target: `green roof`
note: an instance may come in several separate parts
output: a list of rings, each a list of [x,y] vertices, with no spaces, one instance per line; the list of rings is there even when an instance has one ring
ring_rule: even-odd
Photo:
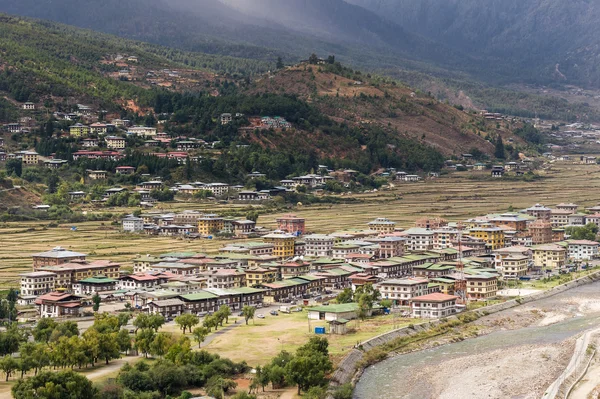
[[[260,289],[249,287],[242,287],[238,288],[234,288],[226,290],[228,291],[239,294],[251,294],[260,293],[265,291],[264,289]]]
[[[447,278],[440,277],[438,278],[432,278],[432,281],[449,284],[455,283],[455,280]]]
[[[334,275],[340,276],[349,275],[353,273],[351,272],[343,269],[337,268],[333,269],[331,269],[322,271],[322,272],[327,273]]]
[[[206,291],[200,291],[200,292],[192,294],[182,295],[179,296],[182,298],[188,301],[194,301],[208,299],[216,298],[219,296]]]
[[[315,264],[329,264],[344,263],[346,262],[342,259],[324,258],[319,258],[312,263]]]
[[[323,306],[312,307],[307,310],[312,311],[334,313],[343,313],[348,312],[357,311],[359,307],[357,303],[348,303],[344,304],[335,304],[331,305]]]
[[[95,284],[110,283],[116,282],[117,280],[109,278],[105,276],[97,276],[88,278],[78,281],[81,283]]]
[[[160,257],[163,258],[190,258],[198,254],[195,252],[170,252],[172,253],[161,254]]]
[[[302,279],[309,281],[313,281],[320,280],[321,278],[317,276],[309,275],[303,275],[296,277]]]

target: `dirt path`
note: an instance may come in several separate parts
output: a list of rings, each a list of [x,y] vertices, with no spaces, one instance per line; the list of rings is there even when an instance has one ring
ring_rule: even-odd
[[[587,399],[594,389],[600,385],[600,360],[597,356],[590,366],[587,373],[583,378],[576,386],[569,397],[569,399]]]

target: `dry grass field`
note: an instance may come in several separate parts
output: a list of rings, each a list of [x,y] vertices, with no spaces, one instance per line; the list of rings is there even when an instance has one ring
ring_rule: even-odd
[[[422,216],[441,216],[453,221],[460,220],[486,213],[506,211],[511,205],[516,210],[540,203],[550,206],[563,202],[574,202],[582,206],[591,206],[600,204],[600,165],[578,165],[570,163],[555,163],[540,172],[544,178],[533,182],[497,180],[475,180],[467,178],[471,173],[457,173],[420,183],[398,183],[391,191],[355,195],[361,202],[337,205],[298,206],[292,212],[307,219],[307,229],[312,232],[327,233],[342,229],[361,228],[376,217],[387,217],[397,222],[400,227],[411,228],[415,219]],[[77,230],[72,232],[70,224],[48,229],[48,222],[28,222],[24,223],[8,223],[0,225],[0,288],[16,285],[19,273],[31,270],[31,253],[44,251],[57,246],[89,254],[91,259],[110,259],[128,265],[137,254],[156,254],[175,251],[215,252],[225,241],[211,240],[188,241],[166,237],[150,237],[122,234],[117,227],[108,223],[92,222],[76,224]],[[164,205],[163,212],[187,209],[216,212],[243,206],[233,205],[188,204],[178,202]],[[273,227],[278,214],[262,215],[259,219],[259,225]]]

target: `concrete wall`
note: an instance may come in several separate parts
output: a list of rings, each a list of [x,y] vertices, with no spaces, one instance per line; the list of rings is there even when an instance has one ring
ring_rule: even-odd
[[[355,348],[341,361],[330,380],[330,390],[334,389],[338,386],[348,383],[355,383],[363,372],[357,366],[363,358],[364,353],[400,337],[410,336],[420,332],[425,331],[441,323],[441,320],[433,320],[424,323],[391,331],[372,338],[362,343],[360,348]],[[499,312],[524,304],[533,302],[559,294],[573,288],[592,283],[600,280],[600,272],[596,272],[581,278],[539,293],[478,309],[474,312],[481,316]],[[457,318],[456,316],[452,316],[445,319],[450,320]],[[331,393],[327,399],[332,398]]]

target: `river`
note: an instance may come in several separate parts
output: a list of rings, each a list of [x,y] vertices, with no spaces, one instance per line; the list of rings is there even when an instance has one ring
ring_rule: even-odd
[[[547,319],[557,320],[549,325],[539,321],[527,327],[512,329],[500,329],[479,337],[390,358],[365,370],[355,389],[354,399],[389,399],[404,398],[408,399],[471,398],[524,398],[535,397],[527,393],[527,384],[535,385],[538,391],[555,378],[567,362],[570,348],[566,343],[583,331],[599,325],[600,319],[600,281],[571,290],[553,297],[485,317],[509,319],[525,311],[548,315]]]

